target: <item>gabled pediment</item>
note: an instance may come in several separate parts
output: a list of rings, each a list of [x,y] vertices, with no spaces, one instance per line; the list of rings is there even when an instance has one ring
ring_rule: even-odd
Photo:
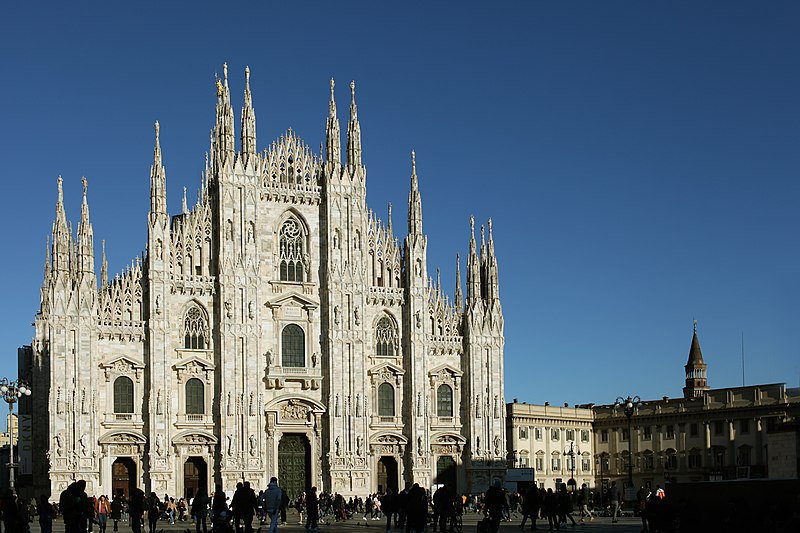
[[[204,358],[197,355],[193,355],[184,359],[172,366],[176,370],[185,370],[190,367],[198,366],[205,370],[212,370],[216,367],[212,362]]]
[[[186,445],[200,445],[217,444],[218,440],[211,432],[197,429],[183,431],[172,438],[172,444],[177,445],[181,444]]]
[[[144,368],[144,364],[137,360],[127,356],[122,355],[106,361],[100,363],[100,367],[105,369],[108,368],[120,368],[121,366],[124,368],[140,369]]]
[[[428,374],[430,376],[436,376],[434,375],[444,376],[448,375],[452,378],[456,377],[460,377],[464,374],[461,370],[449,364],[442,364],[430,370]]]
[[[389,373],[394,376],[395,375],[405,375],[405,370],[401,367],[389,362],[384,362],[368,370],[368,375],[375,375]]]
[[[319,302],[312,300],[297,292],[292,292],[281,296],[266,303],[265,306],[269,308],[276,309],[287,306],[292,306],[292,305],[308,309],[315,309],[319,307]]]
[[[431,440],[431,444],[453,444],[462,445],[466,444],[466,438],[462,435],[450,432],[445,433],[441,433],[432,435]]]

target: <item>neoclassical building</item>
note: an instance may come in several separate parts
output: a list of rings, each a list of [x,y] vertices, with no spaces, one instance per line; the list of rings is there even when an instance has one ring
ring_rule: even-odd
[[[390,206],[386,224],[366,205],[366,175],[353,82],[344,151],[332,81],[324,153],[315,154],[291,129],[260,152],[247,69],[237,148],[226,66],[217,86],[216,121],[196,204],[173,216],[167,212],[166,176],[156,123],[145,253],[122,272],[110,278],[103,248],[98,282],[85,179],[81,215],[75,235],[66,218],[61,178],[32,345],[25,348],[23,373],[38,391],[28,407],[33,416],[33,491],[57,493],[74,479],[85,478],[90,494],[127,492],[135,485],[161,494],[188,495],[219,481],[227,490],[243,479],[263,488],[274,474],[291,496],[314,484],[325,490],[361,495],[410,482],[449,483],[461,491],[482,491],[506,470],[506,446],[503,377],[504,335],[491,221],[477,243],[472,220],[464,298],[458,259],[454,297],[447,296],[438,275],[430,276],[415,158],[412,152],[407,235],[401,240],[393,231]]]
[[[620,488],[628,487],[630,473],[635,487],[663,485],[672,482],[693,482],[719,480],[797,478],[800,473],[797,460],[800,438],[796,428],[800,415],[800,389],[789,388],[783,383],[713,389],[708,385],[707,370],[695,326],[686,363],[683,397],[646,400],[635,407],[630,423],[621,406],[612,404],[555,407],[514,402],[507,405],[509,467],[533,468],[537,485],[549,488],[568,482],[573,474],[577,486],[585,482],[591,487],[606,487],[615,480]]]

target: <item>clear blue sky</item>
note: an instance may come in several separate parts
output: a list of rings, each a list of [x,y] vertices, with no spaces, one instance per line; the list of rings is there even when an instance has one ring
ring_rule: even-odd
[[[480,222],[493,218],[506,329],[506,398],[539,403],[612,402],[618,395],[637,394],[644,398],[679,397],[695,317],[713,388],[742,384],[741,341],[744,332],[747,383],[800,382],[800,244],[798,240],[800,196],[800,5],[796,2],[316,2],[172,2],[77,3],[5,2],[0,9],[3,79],[0,139],[3,190],[0,214],[6,233],[0,276],[6,286],[0,304],[1,374],[13,376],[17,346],[30,343],[56,195],[56,177],[63,174],[68,217],[78,224],[82,174],[87,177],[97,257],[104,238],[112,276],[144,249],[154,120],[160,120],[171,213],[178,213],[184,185],[193,202],[214,117],[214,75],[227,60],[236,115],[241,107],[245,64],[251,67],[260,148],[291,127],[314,148],[323,140],[330,77],[336,77],[340,116],[347,117],[348,81],[356,79],[370,206],[380,213],[394,203],[394,226],[404,233],[411,150],[416,150],[432,276],[438,266],[452,295],[456,253],[467,254],[470,214]]]

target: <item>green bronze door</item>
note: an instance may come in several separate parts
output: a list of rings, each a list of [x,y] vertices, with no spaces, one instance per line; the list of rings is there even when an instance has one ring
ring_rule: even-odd
[[[278,448],[278,484],[286,493],[290,500],[296,499],[300,493],[310,488],[310,446],[304,435],[288,434],[281,438]]]

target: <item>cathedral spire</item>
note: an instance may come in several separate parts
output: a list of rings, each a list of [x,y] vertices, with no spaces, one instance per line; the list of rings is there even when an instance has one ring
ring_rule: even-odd
[[[350,86],[351,92],[350,119],[348,124],[347,141],[347,162],[348,166],[351,170],[351,172],[362,165],[361,131],[357,115],[357,108],[355,100],[355,82],[351,81]]]
[[[82,177],[83,191],[83,198],[81,208],[81,218],[78,227],[77,237],[78,253],[78,268],[79,272],[86,274],[94,275],[94,259],[93,236],[93,230],[89,218],[89,210],[87,198],[87,193],[88,183],[85,177]]]
[[[162,160],[162,156],[160,144],[160,129],[159,122],[155,121],[155,138],[154,161],[151,167],[150,180],[150,198],[151,202],[150,213],[150,221],[153,225],[161,216],[166,223],[166,175]]]
[[[486,283],[487,292],[486,297],[488,301],[499,301],[499,285],[497,261],[495,252],[492,228],[492,219],[488,218],[488,252],[486,260],[486,274],[487,278]]]
[[[59,175],[57,181],[57,193],[56,214],[52,229],[52,271],[69,271],[72,242],[72,237],[71,230],[67,222],[64,204],[63,187],[63,178]]]
[[[463,295],[461,285],[460,255],[457,254],[456,270],[455,291],[454,295],[455,301],[455,305],[456,311],[460,313],[462,309],[463,301]]]
[[[245,70],[245,75],[246,81],[244,95],[244,103],[241,114],[241,151],[247,163],[249,157],[256,154],[256,131],[255,112],[252,103],[252,96],[250,86],[250,70],[248,65]]]
[[[227,156],[234,153],[234,139],[233,112],[230,99],[230,92],[228,84],[228,74],[227,63],[223,64],[223,81],[217,80],[217,92],[216,121],[214,131],[214,135],[216,154],[220,161],[224,161]]]
[[[467,295],[468,307],[477,302],[481,297],[481,285],[480,264],[478,255],[476,249],[476,244],[474,224],[474,217],[470,216],[470,252],[467,264]]]
[[[392,205],[390,201],[388,204],[387,226],[387,227],[389,235],[393,235],[392,226]]]
[[[187,187],[183,187],[182,208],[182,214],[186,215],[187,214],[189,213],[187,201]]]
[[[335,83],[333,78],[330,79],[330,91],[329,114],[327,121],[326,132],[326,161],[329,163],[341,163],[341,143],[340,126],[336,111],[336,105],[334,97],[334,91]]]
[[[408,204],[408,231],[409,235],[422,235],[422,209],[421,198],[416,170],[415,152],[411,151],[412,165],[411,181]]]
[[[105,250],[105,240],[101,240],[101,286],[105,288],[108,284],[108,265]]]

